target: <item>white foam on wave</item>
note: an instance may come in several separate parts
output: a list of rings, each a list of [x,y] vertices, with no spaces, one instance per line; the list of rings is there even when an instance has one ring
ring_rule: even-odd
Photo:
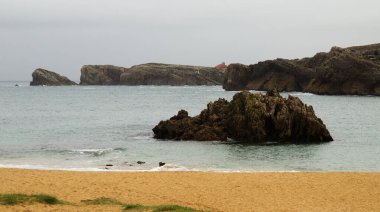
[[[289,92],[288,95],[295,96],[314,96],[315,94],[310,93],[296,92]]]
[[[81,155],[91,155],[96,157],[98,156],[102,156],[115,150],[111,148],[106,148],[104,149],[75,149],[70,151],[70,153],[75,153],[75,154],[79,153]]]
[[[73,150],[71,151],[84,152],[92,152],[105,151],[109,151],[113,149],[111,148],[106,148],[102,149],[83,149]]]
[[[153,137],[152,135],[140,135],[138,136],[133,136],[132,138],[136,140],[147,140]]]
[[[104,149],[86,149],[70,150],[73,152],[78,152],[82,154],[87,153],[101,153],[111,151],[114,149],[110,148],[106,148]]]
[[[164,171],[175,171],[179,172],[194,171],[199,171],[201,170],[191,169],[190,169],[186,167],[177,165],[167,164],[166,165],[158,167],[153,168],[148,171],[156,172],[159,171],[157,172]]]
[[[168,164],[160,167],[156,167],[149,169],[116,169],[118,168],[108,169],[96,167],[55,167],[42,165],[20,164],[16,165],[12,164],[0,164],[0,168],[24,169],[29,170],[39,170],[62,171],[86,172],[200,172],[223,173],[297,173],[302,171],[292,170],[236,170],[214,169],[200,169],[190,168],[183,166]]]
[[[10,164],[4,165],[6,164],[0,164],[0,168],[7,168],[18,169],[37,170],[47,170],[72,171],[92,171],[96,172],[107,171],[109,170],[106,170],[98,168],[78,168],[70,167],[72,168],[55,167],[40,165],[32,165],[28,164],[14,165]]]

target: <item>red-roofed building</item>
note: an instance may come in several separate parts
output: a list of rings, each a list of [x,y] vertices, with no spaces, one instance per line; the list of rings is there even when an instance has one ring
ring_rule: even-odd
[[[226,71],[228,66],[224,63],[226,62],[222,62],[222,63],[215,66],[216,69],[222,71]]]

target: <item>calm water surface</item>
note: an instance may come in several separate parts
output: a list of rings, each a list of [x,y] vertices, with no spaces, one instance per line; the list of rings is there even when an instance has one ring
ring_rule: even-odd
[[[219,86],[178,87],[164,86],[139,86],[135,87],[123,86],[104,86],[30,87],[24,82],[21,87],[14,87],[14,82],[1,82],[0,87],[0,167],[12,167],[46,169],[92,170],[104,170],[106,164],[113,164],[112,170],[201,170],[224,171],[380,171],[380,97],[338,96],[322,96],[299,93],[290,93],[301,98],[305,103],[313,105],[315,111],[328,127],[335,141],[327,144],[313,145],[257,145],[223,144],[217,142],[175,141],[162,141],[153,139],[152,129],[160,120],[169,118],[182,109],[188,110],[191,115],[197,115],[211,101],[221,98],[231,99],[235,92],[226,92]],[[167,162],[169,166],[157,168],[159,161]],[[137,165],[136,161],[145,161],[144,165]]]

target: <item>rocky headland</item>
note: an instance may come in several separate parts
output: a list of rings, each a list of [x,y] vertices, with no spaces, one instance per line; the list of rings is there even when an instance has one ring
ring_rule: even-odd
[[[198,66],[177,65],[154,63],[150,63],[146,64],[136,65],[130,68],[126,68],[108,65],[86,65],[81,68],[81,85],[177,85],[175,86],[184,85],[222,85],[224,78],[224,72],[220,71],[215,68]]]
[[[314,57],[293,60],[283,59],[269,60],[252,65],[230,64],[227,69],[224,80],[223,88],[227,90],[264,90],[277,89],[280,91],[295,91],[329,95],[380,95],[380,44],[375,44],[371,45],[345,48],[333,47],[329,53],[317,53]]]
[[[66,77],[58,74],[54,72],[39,68],[40,69],[36,69],[32,74],[32,80],[30,83],[31,86],[53,86],[72,85],[77,85],[76,83],[70,80]]]
[[[304,104],[299,98],[290,96],[286,99],[280,96],[277,91],[270,90],[266,95],[259,94],[255,94],[245,91],[237,93],[230,102],[224,99],[220,99],[207,105],[207,108],[203,110],[200,114],[194,117],[190,117],[187,111],[181,110],[169,120],[163,121],[153,128],[154,137],[158,139],[189,140],[208,141],[228,141],[232,140],[247,143],[260,143],[267,142],[290,143],[313,143],[328,142],[333,140],[328,130],[321,120],[316,116],[312,107]]]

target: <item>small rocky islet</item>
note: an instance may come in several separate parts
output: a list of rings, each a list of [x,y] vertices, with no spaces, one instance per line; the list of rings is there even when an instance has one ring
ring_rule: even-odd
[[[161,121],[158,125],[153,128],[154,136],[157,139],[184,140],[237,142],[255,144],[269,142],[303,144],[328,142],[333,140],[329,132],[321,119],[316,116],[312,107],[305,104],[297,97],[290,96],[286,99],[279,95],[278,91],[272,90],[265,95],[246,91],[237,93],[230,102],[224,99],[220,99],[214,102],[209,103],[206,108],[198,115],[194,117],[190,117],[187,111],[181,109],[176,115],[165,121]]]
[[[34,71],[32,75],[34,81],[30,82],[30,85],[33,86],[43,85],[48,86],[55,86],[72,85],[76,85],[78,84],[68,79],[67,77],[63,76],[60,75],[54,72],[39,68]]]

